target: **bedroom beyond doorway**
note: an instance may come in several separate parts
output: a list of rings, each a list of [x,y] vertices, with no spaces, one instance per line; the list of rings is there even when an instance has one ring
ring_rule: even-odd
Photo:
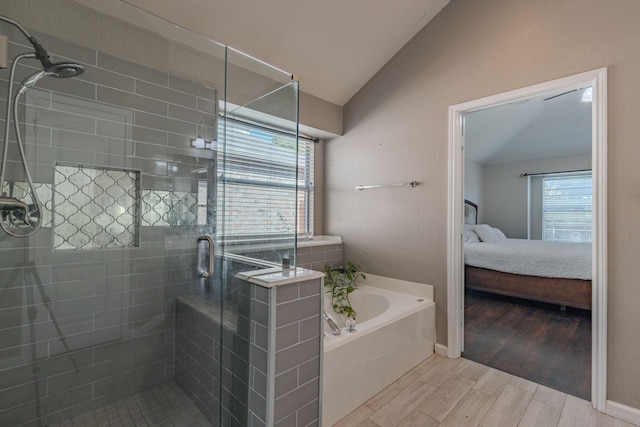
[[[470,148],[467,140],[472,132],[467,126],[468,115],[498,106],[510,104],[529,104],[530,109],[536,105],[530,101],[541,98],[542,105],[560,97],[567,99],[568,95],[592,86],[593,96],[590,108],[591,124],[588,128],[592,156],[590,164],[593,176],[592,277],[591,329],[591,400],[595,409],[602,411],[606,410],[607,324],[607,240],[606,236],[607,202],[607,172],[606,91],[607,69],[599,69],[455,105],[449,106],[449,200],[447,295],[448,334],[447,355],[454,358],[460,356],[465,349],[465,270],[464,239],[464,200],[468,199],[479,202],[481,209],[477,224],[487,224],[505,230],[506,237],[524,239],[528,237],[525,229],[524,236],[514,234],[509,224],[492,224],[481,210],[496,206],[485,197],[474,198],[468,194],[467,177],[468,169],[464,158]],[[527,215],[526,202],[517,209],[501,209],[504,218],[513,218],[516,213]],[[523,170],[514,175],[514,185],[522,186],[515,181],[527,170]],[[581,168],[559,169],[554,167],[553,171],[583,169]],[[502,120],[510,125],[515,124],[514,120]],[[508,132],[513,136],[518,132]],[[545,172],[536,168],[535,172]]]

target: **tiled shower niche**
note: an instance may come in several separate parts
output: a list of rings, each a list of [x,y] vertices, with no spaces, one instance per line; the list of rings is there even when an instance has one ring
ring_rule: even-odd
[[[139,214],[140,199],[139,193],[139,172],[131,171],[88,167],[80,165],[56,164],[54,171],[53,212],[53,240],[54,250],[79,249],[121,248],[138,246]]]

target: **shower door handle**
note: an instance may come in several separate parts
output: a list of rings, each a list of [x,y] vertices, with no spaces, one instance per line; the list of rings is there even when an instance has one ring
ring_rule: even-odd
[[[215,250],[215,243],[212,237],[208,235],[203,235],[198,237],[196,254],[197,270],[199,277],[208,278],[212,277],[214,272]]]

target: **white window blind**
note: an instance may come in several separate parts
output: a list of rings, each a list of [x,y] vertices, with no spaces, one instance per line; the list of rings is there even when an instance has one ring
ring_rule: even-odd
[[[553,240],[587,242],[592,242],[592,177],[590,172],[586,174],[549,176],[543,178],[543,223],[542,228],[543,240]]]
[[[221,133],[226,126],[226,140],[224,155],[219,156],[218,198],[223,197],[223,211],[218,214],[218,235],[225,240],[271,240],[286,236],[290,237],[297,232],[299,236],[311,235],[313,228],[313,156],[314,142],[305,138],[297,138],[293,135],[244,122],[227,118],[220,128]]]

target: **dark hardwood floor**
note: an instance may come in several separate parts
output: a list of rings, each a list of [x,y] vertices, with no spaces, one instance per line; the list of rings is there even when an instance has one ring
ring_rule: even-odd
[[[463,357],[468,359],[547,386],[587,400],[591,400],[591,311],[569,308],[562,312],[559,306],[500,296],[476,291],[465,293],[465,337]]]

